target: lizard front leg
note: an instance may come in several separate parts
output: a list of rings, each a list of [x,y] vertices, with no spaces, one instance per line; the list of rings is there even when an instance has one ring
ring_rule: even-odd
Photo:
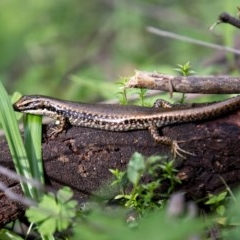
[[[51,132],[50,133],[49,137],[55,137],[60,133],[67,129],[68,123],[67,119],[61,116],[58,116],[56,119],[55,125],[57,126],[53,127]]]

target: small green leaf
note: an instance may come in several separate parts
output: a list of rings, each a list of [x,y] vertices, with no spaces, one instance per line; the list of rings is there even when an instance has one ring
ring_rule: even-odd
[[[215,195],[209,194],[209,200],[205,202],[206,205],[210,205],[217,204],[224,200],[225,200],[225,199],[227,195],[227,191],[223,191],[225,192],[220,193],[217,195]]]
[[[60,201],[64,203],[71,199],[73,197],[73,193],[71,189],[70,188],[65,186],[66,187],[64,187],[58,191],[57,195],[57,199],[61,200]]]
[[[127,175],[131,183],[133,183],[135,185],[137,184],[141,176],[145,169],[145,162],[144,157],[140,154],[136,152],[137,153],[134,153],[128,165],[127,171]]]
[[[224,214],[226,209],[224,205],[221,205],[217,207],[216,212],[221,216],[225,215]]]

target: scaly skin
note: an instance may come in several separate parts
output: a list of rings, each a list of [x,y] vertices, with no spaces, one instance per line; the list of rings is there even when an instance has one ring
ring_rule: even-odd
[[[240,96],[228,99],[224,101],[212,103],[206,105],[194,107],[185,106],[171,107],[170,103],[162,102],[157,102],[154,107],[126,106],[107,104],[91,104],[67,101],[39,95],[22,96],[13,106],[15,110],[20,112],[47,116],[61,121],[60,128],[55,133],[62,132],[67,122],[74,126],[78,126],[101,129],[112,131],[127,131],[141,129],[148,129],[155,141],[159,143],[171,146],[174,156],[178,155],[184,157],[182,153],[190,153],[180,148],[176,141],[164,136],[160,136],[158,132],[158,128],[169,125],[190,122],[200,121],[214,118],[240,108]]]

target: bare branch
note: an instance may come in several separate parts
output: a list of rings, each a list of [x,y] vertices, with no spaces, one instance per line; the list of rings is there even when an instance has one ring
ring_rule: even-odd
[[[240,77],[218,76],[187,76],[189,77],[168,75],[155,72],[136,71],[134,76],[130,78],[129,82],[126,85],[126,87],[131,88],[144,88],[165,91],[169,91],[185,93],[193,93],[214,94],[235,94],[240,92]],[[171,82],[172,89],[168,88]]]
[[[227,23],[237,28],[240,28],[240,19],[234,17],[225,12],[224,11],[221,15],[220,13],[219,19],[220,23]]]

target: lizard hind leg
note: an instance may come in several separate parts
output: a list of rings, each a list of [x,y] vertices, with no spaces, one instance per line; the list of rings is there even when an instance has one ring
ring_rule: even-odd
[[[165,100],[161,99],[158,99],[154,102],[153,107],[158,108],[170,108],[174,107],[174,104],[171,103]]]
[[[160,136],[158,130],[159,129],[155,126],[150,126],[149,129],[150,132],[155,141],[162,144],[166,145],[171,146],[171,150],[173,154],[174,159],[178,156],[182,158],[187,158],[183,155],[185,154],[194,155],[194,154],[187,151],[186,151],[179,146],[178,142],[168,137],[164,136]]]
[[[154,103],[153,106],[154,108],[165,109],[170,109],[174,108],[179,109],[183,109],[187,108],[192,107],[195,105],[193,104],[189,104],[183,103],[185,104],[179,103],[175,103],[173,104],[165,100],[161,99],[157,99]]]

